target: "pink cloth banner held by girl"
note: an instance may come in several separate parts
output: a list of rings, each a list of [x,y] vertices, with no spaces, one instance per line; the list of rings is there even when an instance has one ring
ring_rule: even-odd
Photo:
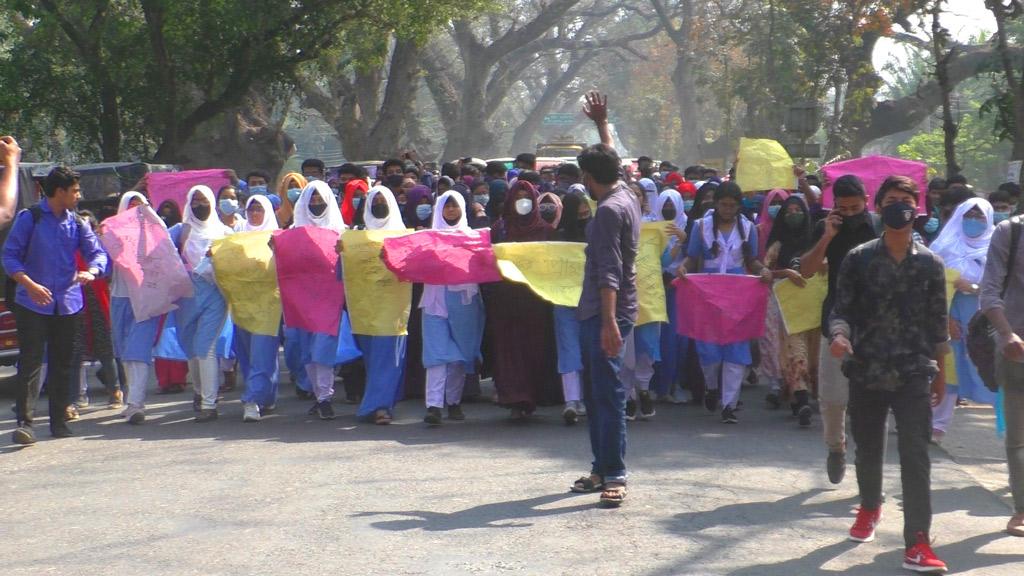
[[[216,194],[222,187],[231,184],[230,171],[225,169],[207,169],[205,170],[194,170],[179,172],[154,172],[146,175],[146,190],[150,203],[154,210],[158,210],[164,202],[169,200],[177,206],[184,213],[184,205],[189,190],[195,185],[206,185]]]
[[[770,287],[762,282],[759,277],[730,274],[687,274],[685,279],[677,279],[673,282],[676,287],[677,333],[700,341],[723,345],[758,339],[764,335],[768,300]]]
[[[926,213],[926,204],[923,199],[928,187],[927,167],[925,163],[875,155],[834,163],[821,167],[821,172],[824,178],[822,206],[829,208],[834,207],[833,184],[839,177],[849,174],[856,175],[863,181],[868,198],[868,208],[874,210],[873,199],[882,183],[890,176],[903,176],[911,178],[917,183],[919,188],[918,209],[921,214]]]
[[[385,239],[383,243],[383,258],[386,265],[401,281],[440,285],[451,285],[496,282],[502,280],[490,239],[490,229],[467,231],[453,230],[425,230],[399,237]]]
[[[343,283],[338,280],[337,273],[338,256],[335,249],[339,236],[337,231],[310,226],[274,231],[273,242],[285,326],[315,333],[337,336],[345,299]]]
[[[119,278],[124,280],[135,319],[139,322],[162,315],[177,309],[176,303],[179,299],[193,296],[193,285],[178,253],[163,223],[150,207],[135,207],[105,220],[100,227],[100,242],[111,257]]]

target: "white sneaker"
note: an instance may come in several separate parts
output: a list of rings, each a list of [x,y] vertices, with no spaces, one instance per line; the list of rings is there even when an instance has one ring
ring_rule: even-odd
[[[141,424],[145,421],[145,413],[143,408],[131,405],[129,405],[122,413],[122,415],[128,423],[136,425]]]
[[[578,415],[582,417],[587,415],[585,404],[581,401],[575,401],[575,408]]]
[[[246,403],[244,406],[243,422],[259,422],[261,418],[259,408],[256,403]]]

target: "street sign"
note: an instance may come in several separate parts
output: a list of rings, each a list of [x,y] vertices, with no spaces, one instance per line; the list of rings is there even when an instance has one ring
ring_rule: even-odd
[[[577,115],[574,113],[552,113],[545,115],[542,123],[547,126],[574,126],[577,122]]]

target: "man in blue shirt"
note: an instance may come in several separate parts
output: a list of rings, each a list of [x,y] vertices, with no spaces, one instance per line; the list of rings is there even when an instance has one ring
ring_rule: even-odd
[[[56,438],[72,436],[65,420],[77,316],[83,308],[82,285],[91,282],[106,271],[108,259],[89,225],[74,213],[80,197],[79,174],[62,165],[53,169],[42,183],[45,196],[38,205],[18,214],[3,249],[2,262],[8,276],[18,284],[13,308],[17,324],[20,347],[16,403],[18,427],[12,436],[15,443],[30,444],[36,442],[32,429],[34,407],[40,391],[39,374],[45,349],[49,367],[47,382],[51,433]],[[76,251],[88,265],[88,271],[78,271]]]

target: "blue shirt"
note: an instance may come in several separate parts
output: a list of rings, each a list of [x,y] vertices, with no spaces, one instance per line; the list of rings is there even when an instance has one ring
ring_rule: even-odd
[[[66,211],[63,217],[58,218],[44,198],[40,203],[41,214],[38,222],[34,222],[30,210],[23,210],[16,218],[3,248],[2,262],[8,277],[22,271],[34,282],[45,287],[51,292],[53,301],[50,305],[43,307],[34,303],[23,286],[17,286],[15,303],[36,313],[48,315],[68,315],[78,313],[84,307],[81,286],[73,281],[78,271],[75,254],[79,251],[90,269],[97,269],[101,276],[107,271],[108,257],[88,223],[79,224],[77,217],[70,211]]]

